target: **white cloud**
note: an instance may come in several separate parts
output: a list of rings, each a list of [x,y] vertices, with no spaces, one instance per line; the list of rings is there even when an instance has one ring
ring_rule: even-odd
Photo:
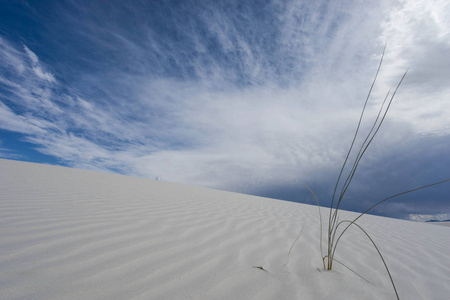
[[[41,128],[35,124],[33,124],[35,120],[27,118],[23,116],[20,116],[11,111],[7,106],[0,102],[0,128],[12,131],[28,134],[41,134],[46,132]]]
[[[25,51],[32,63],[32,70],[34,71],[35,75],[39,77],[41,79],[50,82],[48,83],[53,83],[56,81],[53,75],[49,72],[44,72],[41,67],[37,55],[33,52],[26,46],[24,44],[24,47]]]
[[[22,59],[20,58],[21,54],[20,51],[17,50],[9,44],[6,40],[1,37],[0,38],[0,51],[2,54],[0,57],[0,64],[3,66],[9,66],[13,67],[16,71],[16,72],[21,73],[25,70],[24,64],[22,63]]]
[[[423,214],[409,214],[409,220],[413,221],[424,222],[432,220],[442,221],[450,219],[450,213],[445,213],[447,214],[435,214],[431,215]]]
[[[43,72],[41,68],[38,66],[34,67],[33,66],[33,70],[37,76],[43,80],[45,80],[51,83],[55,82],[56,81],[54,77],[51,73],[47,72]]]
[[[28,47],[24,45],[24,49],[26,53],[30,59],[33,65],[37,65],[39,62],[39,60],[35,53],[31,51]]]
[[[388,19],[382,23],[383,31],[379,39],[388,45],[382,81],[385,87],[394,84],[406,69],[410,69],[402,88],[396,105],[398,108],[392,116],[400,121],[411,124],[416,132],[420,134],[441,134],[445,135],[450,133],[450,110],[448,106],[448,97],[450,90],[448,79],[450,71],[450,20],[450,2],[437,0],[430,1],[418,0],[401,1],[390,11]]]

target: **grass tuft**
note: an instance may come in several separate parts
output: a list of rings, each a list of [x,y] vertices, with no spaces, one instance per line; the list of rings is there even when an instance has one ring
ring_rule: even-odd
[[[416,188],[397,194],[393,195],[378,202],[367,209],[352,221],[348,220],[339,221],[339,208],[359,166],[359,163],[374,139],[382,125],[392,104],[397,92],[409,70],[405,71],[392,94],[388,91],[369,132],[366,136],[353,162],[351,169],[343,181],[344,170],[349,162],[349,158],[354,149],[356,140],[358,136],[367,105],[374,87],[383,62],[386,48],[385,46],[377,70],[368,93],[362,110],[359,119],[358,124],[344,162],[341,168],[336,182],[331,201],[328,221],[327,240],[327,250],[326,255],[323,255],[322,242],[322,217],[319,202],[313,191],[305,184],[308,189],[312,194],[319,208],[320,224],[320,250],[324,269],[328,270],[332,270],[334,260],[342,265],[361,277],[361,276],[348,266],[335,259],[335,253],[340,240],[349,227],[353,225],[360,229],[369,239],[378,253],[386,269],[393,287],[397,299],[400,299],[392,277],[388,267],[377,245],[368,233],[359,225],[355,222],[365,214],[377,206],[391,199],[419,190],[444,183],[449,182],[449,179]],[[338,235],[338,230],[341,224],[348,223],[344,229]],[[338,189],[341,184],[339,193]]]

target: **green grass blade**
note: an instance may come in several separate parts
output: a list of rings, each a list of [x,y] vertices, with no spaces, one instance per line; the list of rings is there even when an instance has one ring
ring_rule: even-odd
[[[339,183],[346,165],[349,157],[351,153],[356,139],[359,131],[360,127],[365,111],[366,107],[374,86],[376,82],[378,75],[382,65],[386,49],[386,45],[381,56],[380,62],[375,75],[374,79],[370,88],[363,107],[357,127],[352,142],[340,171],[334,190],[330,206],[329,222],[328,229],[328,251],[331,252],[331,236],[333,229],[335,225],[336,214],[332,215],[333,209],[334,201]]]
[[[355,271],[351,268],[342,262],[338,260],[335,257],[334,260],[335,261],[349,270],[365,281],[370,284],[374,286],[375,285],[368,280]]]
[[[355,223],[353,222],[355,221],[343,220],[345,221],[341,221],[338,225],[345,222],[348,222],[356,226],[366,234],[366,235],[372,243],[375,248],[377,251],[387,271],[393,287],[397,298],[398,300],[400,299],[396,288],[392,277],[388,267],[377,245],[376,244],[367,232],[359,225]]]
[[[329,264],[328,269],[332,269],[332,263],[334,254],[333,247],[335,239],[336,231],[336,226],[338,210],[346,192],[350,185],[355,174],[359,164],[366,151],[372,142],[382,125],[394,99],[397,91],[398,90],[407,74],[408,70],[406,70],[393,93],[386,108],[380,121],[377,126],[377,122],[382,111],[384,105],[389,93],[387,95],[383,103],[376,120],[360,149],[354,163],[353,167],[346,180],[342,190],[332,218],[329,220],[333,223],[330,225],[329,223],[328,248]],[[371,135],[374,127],[376,127],[375,132]]]
[[[349,187],[354,175],[355,174],[360,161],[368,148],[372,142],[382,125],[384,121],[397,92],[407,74],[408,70],[406,70],[401,79],[397,85],[395,90],[391,97],[387,107],[385,111],[384,112],[383,116],[378,125],[375,131],[370,138],[367,144],[367,145],[361,147],[362,151],[360,156],[356,158],[354,166],[351,173],[350,172],[349,179],[347,185],[343,191],[342,192],[337,205],[337,210],[348,188]]]
[[[324,265],[324,269],[325,269],[325,265],[323,252],[322,243],[322,230],[323,232],[322,225],[322,217],[320,209],[320,205],[318,199],[315,194],[309,187],[305,182],[304,184],[311,193],[313,196],[317,204],[319,212],[320,224],[320,247],[321,257]]]
[[[367,209],[356,218],[352,221],[350,223],[340,234],[337,239],[335,243],[334,242],[335,237],[337,230],[339,226],[342,222],[339,223],[335,226],[333,234],[333,242],[332,246],[333,246],[332,250],[328,253],[328,257],[329,265],[328,269],[330,270],[332,266],[332,262],[338,245],[340,240],[343,235],[352,224],[355,224],[356,221],[369,211],[382,203],[383,203],[389,200],[409,193],[430,187],[444,183],[449,182],[450,182],[450,178],[449,179],[438,182],[437,182],[427,185],[413,189],[400,193],[393,195],[382,200],[373,205]],[[330,266],[330,262],[331,260],[331,264]]]
[[[450,178],[442,181],[420,187],[400,193],[394,195],[384,199],[371,206],[352,221],[347,221],[351,224],[348,224],[340,234],[337,239],[333,246],[335,246],[334,247],[329,255],[329,260],[333,258],[340,240],[343,235],[351,225],[358,225],[354,223],[365,214],[372,209],[382,203],[391,199],[416,191],[447,182],[450,182]],[[343,221],[339,223],[338,223],[335,229],[334,233],[336,233],[339,226]]]

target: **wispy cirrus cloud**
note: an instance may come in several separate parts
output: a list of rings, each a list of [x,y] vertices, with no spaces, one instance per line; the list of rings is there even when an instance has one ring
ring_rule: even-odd
[[[34,53],[24,45],[24,48],[26,53],[31,61],[32,70],[33,70],[36,76],[43,80],[47,81],[50,83],[56,82],[54,77],[51,73],[43,71],[40,65],[39,60],[35,53]]]

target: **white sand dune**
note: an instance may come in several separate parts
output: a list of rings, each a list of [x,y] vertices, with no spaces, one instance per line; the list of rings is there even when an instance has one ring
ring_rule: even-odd
[[[337,263],[332,271],[323,271],[319,246],[319,221],[317,207],[308,205],[111,174],[5,160],[0,160],[0,299],[395,299],[395,294],[381,260],[365,235],[357,230],[349,230],[336,252],[336,257],[351,267],[370,282],[370,284]],[[450,228],[446,227],[366,215],[358,222],[370,233],[384,255],[402,299],[450,299]],[[343,212],[342,217],[354,217],[355,213]],[[301,231],[299,238],[288,256],[292,244]]]

